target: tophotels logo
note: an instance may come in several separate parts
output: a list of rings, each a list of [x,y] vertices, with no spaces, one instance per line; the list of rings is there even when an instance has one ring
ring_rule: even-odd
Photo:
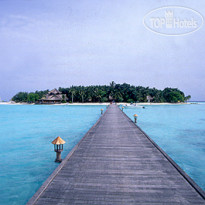
[[[146,28],[153,32],[164,35],[176,36],[177,35],[183,35],[191,33],[198,30],[203,24],[204,20],[202,15],[198,12],[192,9],[184,7],[174,6],[169,6],[167,7],[163,7],[153,10],[146,15],[143,20],[143,22]]]
[[[197,28],[197,21],[192,18],[191,20],[181,20],[180,18],[176,18],[175,19],[173,10],[169,10],[165,11],[165,17],[163,18],[151,18],[151,24],[153,28],[157,28],[165,26],[165,27],[170,29],[173,28]]]

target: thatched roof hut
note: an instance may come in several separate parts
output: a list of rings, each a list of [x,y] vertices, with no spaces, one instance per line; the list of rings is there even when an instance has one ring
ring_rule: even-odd
[[[58,104],[62,102],[62,101],[66,101],[67,99],[66,95],[59,91],[60,90],[54,89],[50,91],[49,91],[47,95],[41,98],[38,102],[40,104]]]

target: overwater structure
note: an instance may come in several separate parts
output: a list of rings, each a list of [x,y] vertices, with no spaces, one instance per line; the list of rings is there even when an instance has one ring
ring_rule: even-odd
[[[38,205],[49,204],[57,204],[61,205],[68,204],[102,204],[106,205],[113,204],[145,204],[149,205],[158,204],[188,204],[192,205],[195,204],[200,205],[205,204],[205,196],[204,192],[176,163],[158,146],[125,114],[115,105],[110,105],[106,111],[94,126],[88,132],[84,137],[68,155],[59,166],[30,200],[28,204],[34,204]]]

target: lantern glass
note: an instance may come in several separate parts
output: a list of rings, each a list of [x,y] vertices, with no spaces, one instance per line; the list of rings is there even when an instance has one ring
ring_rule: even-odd
[[[59,147],[60,150],[63,150],[63,144],[60,144]]]
[[[56,152],[64,150],[63,149],[63,144],[58,145],[54,144],[54,151]]]
[[[57,151],[57,146],[58,145],[54,144],[54,151]]]

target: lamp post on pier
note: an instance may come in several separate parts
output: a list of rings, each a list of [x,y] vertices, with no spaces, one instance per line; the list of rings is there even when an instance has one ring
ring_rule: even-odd
[[[138,115],[136,114],[134,114],[134,119],[135,125],[137,123],[137,119]]]
[[[59,136],[54,140],[53,139],[52,144],[54,144],[54,150],[56,153],[56,158],[55,162],[61,162],[62,161],[61,157],[61,153],[63,150],[63,144],[65,144],[65,141],[61,138]]]

